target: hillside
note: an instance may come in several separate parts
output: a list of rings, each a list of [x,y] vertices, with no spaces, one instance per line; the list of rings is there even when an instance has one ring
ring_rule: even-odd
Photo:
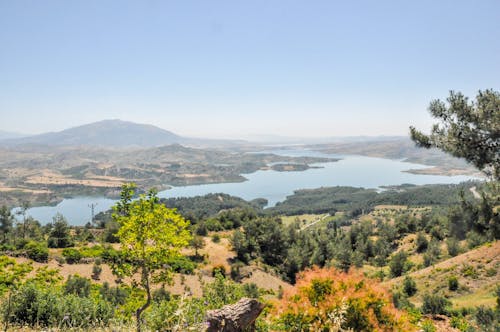
[[[119,120],[105,120],[93,123],[71,128],[58,132],[47,133],[21,138],[8,140],[3,143],[13,145],[31,144],[42,145],[73,146],[78,146],[82,145],[97,146],[123,147],[130,146],[156,146],[184,142],[183,138],[171,132],[151,125],[141,124]]]

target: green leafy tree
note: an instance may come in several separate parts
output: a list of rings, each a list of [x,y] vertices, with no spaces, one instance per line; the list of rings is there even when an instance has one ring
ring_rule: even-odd
[[[132,201],[135,185],[127,184],[122,187],[121,199],[114,207],[113,219],[120,225],[117,235],[120,240],[124,260],[119,260],[117,264],[113,265],[114,272],[120,276],[131,276],[138,272],[140,276],[139,286],[145,290],[147,298],[145,303],[136,310],[137,331],[141,331],[141,315],[150,305],[152,300],[151,289],[152,284],[167,281],[169,277],[168,261],[180,255],[180,249],[189,245],[191,235],[188,229],[189,223],[173,209],[169,209],[160,203],[155,190],[150,190],[147,195],[142,195],[136,200]]]
[[[402,251],[400,251],[394,255],[389,263],[390,271],[392,276],[394,277],[398,277],[400,276],[407,271],[408,267],[408,263],[407,256],[406,252]]]
[[[74,244],[70,237],[68,222],[62,214],[58,213],[53,218],[54,224],[53,222],[53,227],[49,235],[48,242],[48,246],[51,248],[65,248],[70,247]]]
[[[410,126],[411,137],[419,146],[427,148],[435,147],[453,155],[457,157],[462,157],[496,180],[500,180],[500,93],[493,90],[478,91],[475,101],[471,102],[462,93],[451,91],[447,101],[448,105],[440,100],[434,100],[430,103],[429,110],[432,116],[440,121],[432,127],[431,135],[426,135]]]

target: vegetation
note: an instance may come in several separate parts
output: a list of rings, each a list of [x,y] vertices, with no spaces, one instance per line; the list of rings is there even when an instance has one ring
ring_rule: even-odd
[[[410,127],[412,139],[420,146],[425,148],[436,147],[455,156],[464,158],[497,181],[500,181],[500,93],[493,90],[478,91],[475,102],[470,102],[463,94],[451,91],[447,101],[448,105],[439,100],[435,100],[430,103],[429,110],[432,116],[440,121],[433,126],[430,136],[417,131],[414,127]]]
[[[343,329],[351,329],[355,331],[377,331],[400,330],[409,331],[416,330],[405,315],[394,307],[388,294],[382,289],[373,280],[367,279],[355,272],[344,273],[333,269],[324,269],[314,268],[301,273],[294,288],[284,294],[283,298],[276,303],[271,314],[275,330],[286,331],[307,331],[314,330],[339,331]]]
[[[141,195],[138,200],[132,201],[134,184],[123,185],[120,201],[115,205],[113,218],[120,226],[118,234],[124,258],[113,265],[114,271],[120,277],[133,275],[139,272],[140,278],[140,286],[146,293],[147,301],[136,310],[137,332],[141,330],[141,315],[152,303],[151,284],[168,281],[169,271],[165,267],[171,258],[180,256],[179,249],[188,246],[191,236],[188,228],[189,224],[182,216],[172,209],[168,209],[160,203],[155,191],[151,190],[147,195]]]

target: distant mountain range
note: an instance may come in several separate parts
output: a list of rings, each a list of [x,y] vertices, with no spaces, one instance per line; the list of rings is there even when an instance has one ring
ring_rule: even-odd
[[[30,136],[17,138],[7,136],[0,140],[0,144],[9,146],[30,145],[69,146],[89,146],[112,147],[153,147],[173,144],[194,145],[214,145],[235,144],[239,141],[223,140],[214,140],[183,137],[171,132],[152,125],[142,124],[119,120],[105,120],[71,128],[58,132],[53,132]]]
[[[192,138],[180,136],[170,131],[148,124],[141,124],[116,119],[101,121],[70,128],[57,132],[51,132],[30,136],[0,131],[0,146],[88,146],[117,148],[132,147],[145,148],[176,144],[199,147],[238,147],[273,144],[287,145],[320,144],[339,142],[388,141],[397,141],[408,138],[393,136],[378,136],[372,137],[364,136],[342,137],[307,138],[266,135],[247,137],[248,141],[242,140]]]

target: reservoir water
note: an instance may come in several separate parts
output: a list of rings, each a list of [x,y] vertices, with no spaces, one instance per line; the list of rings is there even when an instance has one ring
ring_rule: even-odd
[[[352,155],[335,155],[306,150],[272,150],[264,151],[281,155],[296,156],[333,157],[342,159],[336,162],[314,164],[317,168],[312,168],[305,171],[289,172],[279,172],[271,170],[259,171],[249,174],[243,174],[248,181],[236,183],[224,183],[174,187],[159,193],[159,197],[189,197],[211,193],[225,193],[249,200],[257,198],[264,198],[268,200],[269,206],[273,206],[284,199],[298,189],[308,189],[331,186],[349,186],[369,188],[377,188],[388,185],[396,185],[407,183],[419,185],[424,184],[446,184],[457,183],[478,178],[467,176],[416,175],[404,171],[410,169],[420,169],[430,167],[424,165],[409,163],[403,161]],[[49,206],[35,207],[28,210],[28,214],[38,220],[43,224],[49,223],[57,212],[64,215],[70,224],[77,225],[83,225],[91,220],[90,204],[96,204],[95,213],[108,210],[117,200],[101,197],[76,197],[65,199],[56,206]]]

